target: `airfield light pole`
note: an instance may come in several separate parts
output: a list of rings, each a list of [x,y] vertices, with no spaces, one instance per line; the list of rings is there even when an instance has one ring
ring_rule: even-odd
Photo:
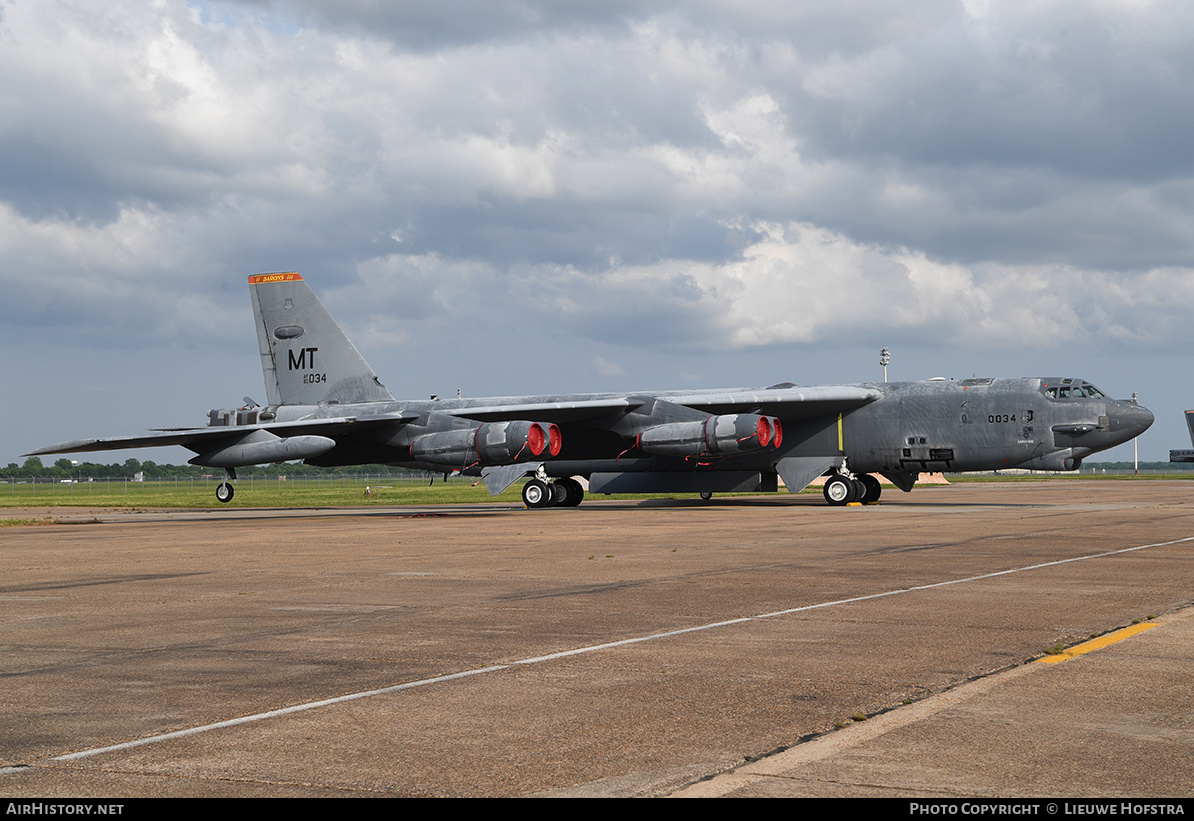
[[[1133,437],[1134,455],[1134,475],[1138,475],[1138,437]],[[1133,391],[1132,398],[1132,404],[1138,404],[1138,393]]]
[[[887,367],[890,362],[890,350],[886,347],[882,347],[879,362],[883,367],[884,371],[884,382],[888,382],[887,373]]]

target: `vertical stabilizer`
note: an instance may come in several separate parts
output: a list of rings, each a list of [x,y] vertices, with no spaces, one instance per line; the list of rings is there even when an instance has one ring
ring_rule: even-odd
[[[249,276],[249,282],[268,401],[269,405],[282,405],[389,401],[394,398],[378,380],[375,373],[297,273],[271,273]]]

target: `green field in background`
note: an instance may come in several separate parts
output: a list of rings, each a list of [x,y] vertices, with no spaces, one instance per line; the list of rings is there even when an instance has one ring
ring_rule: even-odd
[[[215,500],[216,481],[195,482],[164,480],[160,483],[154,480],[138,483],[129,482],[60,484],[21,484],[0,486],[0,508],[27,507],[179,508],[266,507],[309,507],[411,504],[448,504],[492,501],[521,503],[521,482],[497,497],[491,497],[482,483],[473,487],[471,482],[437,482],[429,486],[427,482],[398,484],[381,480],[368,482],[369,496],[364,495],[366,484],[343,480],[305,483],[272,479],[257,479],[251,484],[244,479],[237,483],[234,499],[225,505]]]
[[[445,484],[442,480],[414,482],[383,477],[376,479],[341,478],[308,482],[270,478],[242,479],[237,484],[234,500],[225,506],[215,500],[216,480],[149,480],[139,483],[120,480],[72,483],[10,483],[0,486],[0,508],[83,507],[116,508],[188,508],[324,507],[368,505],[415,505],[501,502],[521,504],[521,480],[497,497],[490,496],[483,483],[472,484],[477,480],[454,478]],[[1098,475],[1085,474],[981,475],[948,478],[950,482],[1030,482],[1083,480],[1122,481],[1190,480],[1188,474]],[[695,494],[632,494],[598,498],[642,499],[647,498],[695,498]],[[821,493],[820,487],[811,487],[805,493]],[[900,493],[887,486],[885,496]],[[924,485],[918,491],[931,489],[935,485]],[[715,494],[719,496],[757,494]]]

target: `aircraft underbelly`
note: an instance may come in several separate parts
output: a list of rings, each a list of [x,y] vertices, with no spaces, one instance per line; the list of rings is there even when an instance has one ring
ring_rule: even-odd
[[[589,479],[589,492],[594,494],[605,493],[647,493],[754,492],[762,490],[762,477],[758,471],[731,471],[724,470],[696,472],[594,472]]]

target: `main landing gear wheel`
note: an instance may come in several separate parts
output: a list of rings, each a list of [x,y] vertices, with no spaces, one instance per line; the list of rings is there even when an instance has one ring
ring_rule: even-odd
[[[854,500],[858,494],[858,489],[853,480],[839,474],[835,474],[826,480],[823,491],[826,502],[833,506],[842,506]]]
[[[859,480],[863,488],[863,492],[858,500],[863,504],[870,504],[878,501],[881,493],[881,486],[879,480],[872,476],[868,474],[862,476]]]
[[[712,492],[708,491],[703,491],[699,493],[699,497],[704,501],[710,501],[712,497]]]
[[[570,477],[549,483],[539,479],[533,479],[524,485],[522,493],[524,504],[531,509],[539,509],[553,506],[570,507],[578,506],[584,498],[584,487],[578,482]]]
[[[216,497],[219,502],[223,503],[227,503],[231,501],[234,495],[234,489],[232,485],[227,482],[222,482],[217,486],[216,493]]]
[[[559,480],[549,483],[549,490],[551,494],[551,506],[569,506],[572,492],[571,488],[565,484],[564,480]]]
[[[552,490],[547,483],[537,479],[533,479],[524,485],[522,492],[522,497],[525,505],[531,509],[545,508],[551,505],[553,501],[553,495]]]
[[[580,482],[570,478],[563,478],[554,483],[553,490],[553,502],[556,506],[569,507],[579,506],[584,497],[584,489]]]

